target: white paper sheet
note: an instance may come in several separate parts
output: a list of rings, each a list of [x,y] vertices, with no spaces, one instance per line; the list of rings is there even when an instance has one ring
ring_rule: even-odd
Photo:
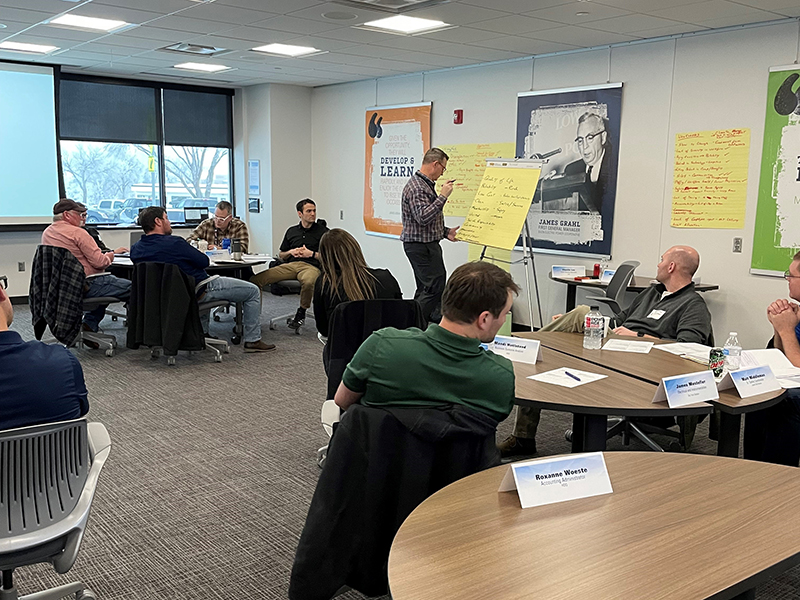
[[[602,348],[602,350],[637,353],[649,353],[654,344],[653,342],[635,341],[630,341],[615,339],[611,339]]]
[[[667,344],[660,344],[655,346],[657,349],[665,351],[700,364],[708,365],[709,353],[712,347],[696,343],[671,343]]]
[[[771,349],[760,349],[743,351],[741,355],[741,368],[747,368],[764,365],[769,366],[781,385],[784,389],[800,387],[800,368],[795,367],[783,353],[777,349],[773,348]]]
[[[592,373],[575,369],[559,368],[540,374],[529,376],[528,379],[541,382],[562,386],[562,387],[573,388],[608,377],[605,375]],[[570,377],[567,372],[577,378]]]

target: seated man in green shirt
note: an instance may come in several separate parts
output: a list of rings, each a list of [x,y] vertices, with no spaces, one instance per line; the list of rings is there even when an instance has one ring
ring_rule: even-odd
[[[431,324],[425,332],[415,328],[404,330],[385,328],[374,333],[363,343],[346,369],[334,399],[337,405],[344,409],[357,402],[372,407],[408,407],[425,408],[461,405],[480,412],[499,422],[507,417],[513,406],[515,395],[514,371],[510,361],[482,348],[481,343],[491,342],[504,322],[519,289],[509,274],[493,264],[482,262],[471,262],[458,267],[447,282],[442,299],[442,319],[439,325]]]

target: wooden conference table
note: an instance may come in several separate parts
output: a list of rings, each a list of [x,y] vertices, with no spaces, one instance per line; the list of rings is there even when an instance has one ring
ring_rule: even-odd
[[[601,282],[597,279],[587,279],[581,280],[553,277],[549,274],[550,278],[554,281],[567,285],[566,312],[575,308],[576,304],[576,292],[578,287],[593,288],[597,290],[601,290],[598,295],[602,295],[608,286],[608,282]],[[648,277],[634,276],[626,290],[630,292],[641,292],[648,288],[654,280]],[[719,286],[715,284],[701,283],[697,283],[694,288],[698,292],[702,292],[718,290]]]
[[[652,404],[652,398],[662,378],[705,370],[706,366],[654,348],[647,354],[583,349],[583,334],[556,332],[524,332],[516,335],[523,338],[540,340],[546,360],[531,366],[514,362],[517,383],[517,404],[571,412],[576,415],[588,415],[592,413],[620,416],[679,416],[711,412],[711,405],[704,403],[705,410],[687,411],[696,405],[670,410],[665,403]],[[780,401],[783,390],[758,395],[744,399],[732,388],[719,392],[719,399],[711,403],[721,411],[718,451],[719,456],[738,457],[742,414],[766,408]],[[574,388],[564,388],[541,383],[535,388],[529,385],[528,375],[565,366],[603,374],[614,373],[613,377]],[[587,433],[581,427],[580,420],[573,434],[573,451],[605,450],[605,437],[600,442],[603,424],[599,418],[594,418],[595,423],[588,422],[587,417],[582,417],[592,429]],[[611,334],[603,340],[620,339],[630,341],[634,338]],[[584,438],[583,445],[575,443],[575,432],[581,432]],[[670,343],[666,340],[649,340],[657,344]],[[607,381],[606,389],[593,388]],[[645,385],[644,389],[634,387],[633,382]],[[620,412],[619,407],[624,404],[628,412]],[[653,407],[665,409],[654,413]]]
[[[428,498],[405,521],[394,540],[388,563],[389,586],[393,600],[442,600],[452,598],[464,600],[542,598],[552,600],[617,599],[707,599],[754,598],[754,587],[800,563],[800,521],[795,502],[800,495],[800,469],[789,467],[703,455],[617,452],[604,454],[614,493],[521,510],[517,493],[496,491],[509,466],[503,465],[457,481]]]

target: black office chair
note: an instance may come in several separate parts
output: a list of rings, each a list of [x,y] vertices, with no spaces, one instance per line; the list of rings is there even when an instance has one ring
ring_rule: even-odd
[[[369,300],[346,302],[338,305],[332,314],[327,343],[323,353],[327,356],[327,399],[323,404],[321,416],[322,425],[328,435],[332,437],[334,428],[340,417],[340,410],[333,400],[343,376],[346,367],[360,346],[373,332],[386,327],[401,329],[416,327],[424,330],[428,325],[417,300],[389,299],[373,299]],[[324,465],[328,444],[317,450],[317,459],[319,466]]]
[[[20,598],[13,581],[15,569],[41,563],[51,563],[57,573],[65,573],[71,569],[77,557],[84,534],[100,473],[110,453],[111,443],[106,427],[99,423],[88,423],[84,418],[60,423],[39,425],[0,432],[0,455],[2,462],[0,473],[0,571],[2,575],[1,599],[14,600]],[[92,600],[96,597],[83,583],[76,582],[24,596],[20,599],[57,600],[73,594],[79,600]]]
[[[613,312],[615,317],[621,313],[624,308],[623,303],[627,288],[634,275],[634,270],[641,264],[637,261],[625,261],[618,266],[613,276],[608,285],[604,296],[591,296],[587,297],[587,303],[590,304],[597,302],[605,304],[609,306]]]

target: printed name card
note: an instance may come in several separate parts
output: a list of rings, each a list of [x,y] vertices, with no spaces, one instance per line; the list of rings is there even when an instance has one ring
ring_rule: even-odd
[[[666,400],[670,408],[676,408],[682,406],[718,399],[718,391],[712,370],[707,370],[699,372],[662,378],[653,399],[654,403]]]
[[[516,337],[496,336],[493,342],[488,345],[488,349],[499,355],[503,356],[514,362],[534,364],[538,361],[542,360],[541,346],[539,340],[530,340]]]
[[[740,397],[745,398],[781,389],[781,385],[776,378],[771,368],[766,365],[743,369],[732,372],[727,372],[718,385],[718,390],[723,390],[735,387]]]
[[[576,277],[586,277],[585,266],[552,266],[552,270],[551,274],[553,278],[572,279]]]
[[[499,492],[507,492],[516,490],[519,496],[522,508],[538,506],[582,498],[612,493],[613,491],[602,451],[593,453],[575,454],[564,457],[512,463],[500,485]]]
[[[615,273],[615,270],[611,269],[604,269],[603,271],[600,279],[601,283],[609,283],[613,277]]]

